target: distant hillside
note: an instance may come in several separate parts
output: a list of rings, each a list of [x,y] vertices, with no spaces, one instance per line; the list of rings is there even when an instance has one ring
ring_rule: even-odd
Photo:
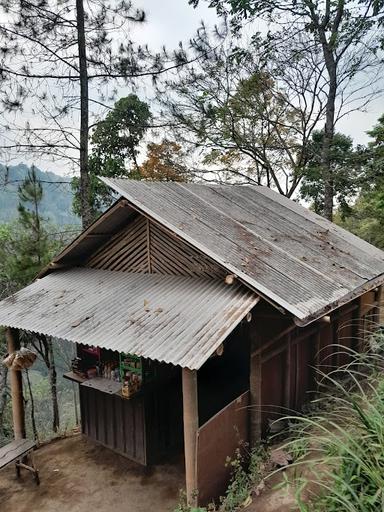
[[[50,222],[57,225],[80,224],[80,219],[72,213],[72,194],[69,179],[50,172],[46,172],[36,169],[37,176],[42,182],[44,193],[43,199],[41,203],[41,210],[42,216]],[[0,222],[8,222],[15,219],[18,214],[17,210],[18,202],[18,187],[27,174],[29,167],[23,164],[6,167],[0,164]],[[67,183],[56,183],[65,181]]]

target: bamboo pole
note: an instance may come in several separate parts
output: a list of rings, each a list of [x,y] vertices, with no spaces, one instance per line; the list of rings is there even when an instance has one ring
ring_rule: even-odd
[[[186,485],[187,501],[190,506],[197,507],[198,496],[197,495],[197,443],[198,419],[198,403],[197,380],[197,372],[183,367],[182,374],[183,406],[184,436],[185,466],[186,478]]]
[[[11,392],[12,408],[13,422],[14,436],[16,440],[22,439],[26,437],[25,426],[25,422],[24,403],[23,394],[22,375],[20,370],[10,369],[10,380]],[[12,353],[20,349],[19,334],[18,329],[7,328],[5,333],[7,344],[8,353]]]

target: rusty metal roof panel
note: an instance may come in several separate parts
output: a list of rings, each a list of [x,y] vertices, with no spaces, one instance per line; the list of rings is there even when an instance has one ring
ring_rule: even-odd
[[[227,285],[223,282],[182,276],[124,273],[83,268],[73,268],[68,270],[57,271],[38,280],[0,303],[0,325],[18,328],[59,338],[128,353],[197,370],[212,354],[257,302],[257,295],[240,284]]]
[[[101,178],[102,180],[125,198],[134,208],[152,218],[219,263],[253,289],[294,315],[299,324],[304,325],[370,289],[384,282],[384,252],[292,201],[265,187],[252,186],[212,185],[137,182],[133,180]]]

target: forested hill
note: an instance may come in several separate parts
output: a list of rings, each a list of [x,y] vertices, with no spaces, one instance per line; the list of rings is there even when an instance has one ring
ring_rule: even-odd
[[[73,214],[72,209],[72,196],[69,178],[63,177],[51,172],[46,172],[36,169],[37,176],[42,182],[44,193],[41,203],[41,215],[50,222],[57,225],[80,224],[80,219]],[[6,167],[0,163],[0,223],[12,221],[17,217],[18,195],[18,187],[27,174],[29,167],[23,164]]]

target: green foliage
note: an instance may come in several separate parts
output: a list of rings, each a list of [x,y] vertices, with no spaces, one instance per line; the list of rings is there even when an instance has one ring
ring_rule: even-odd
[[[384,3],[347,0],[338,0],[334,2],[307,0],[208,0],[210,7],[216,8],[218,14],[224,18],[238,39],[249,34],[250,27],[268,26],[268,33],[264,38],[266,55],[276,55],[276,47],[281,49],[276,67],[283,70],[276,76],[284,83],[285,93],[306,115],[300,116],[297,125],[307,125],[309,119],[316,119],[310,130],[324,125],[324,135],[316,166],[309,168],[309,181],[303,193],[314,201],[315,209],[332,221],[333,215],[333,203],[336,196],[343,210],[348,209],[347,198],[354,195],[353,179],[337,173],[334,177],[331,159],[335,160],[333,141],[337,122],[344,116],[367,105],[374,95],[372,84],[382,73],[382,55],[384,38],[380,35],[383,25]],[[297,92],[303,83],[306,92],[297,98]],[[195,7],[200,0],[189,0]],[[260,32],[255,32],[253,38],[260,38]],[[372,81],[364,79],[372,73]],[[325,189],[321,192],[319,185],[320,181]]]
[[[207,512],[207,508],[203,507],[191,507],[187,504],[185,495],[182,493],[180,497],[179,502],[177,506],[174,510],[174,512]]]
[[[372,130],[368,131],[368,134],[373,140],[368,143],[368,166],[370,173],[370,175],[374,178],[375,182],[384,180],[384,114],[379,118],[377,123]]]
[[[292,483],[300,510],[313,512],[372,512],[381,510],[384,502],[384,380],[383,376],[384,362],[383,350],[384,344],[384,335],[379,331],[376,335],[371,351],[362,355],[350,351],[351,361],[343,368],[327,374],[320,373],[323,391],[316,404],[316,412],[304,417],[294,418],[298,426],[298,437],[304,438],[310,447],[310,459],[304,459],[304,454],[292,464],[298,469],[303,467],[311,477],[302,476]],[[289,451],[295,440],[287,443],[286,447]],[[319,408],[319,404],[323,404],[323,409]],[[345,352],[345,347],[339,347]]]
[[[294,461],[301,459],[307,455],[309,450],[309,442],[306,436],[304,435],[303,435],[296,438],[295,438],[291,441],[289,446],[290,450],[290,454],[292,457]]]
[[[8,226],[3,226],[0,232],[1,243],[0,248],[0,277],[10,293],[30,282],[44,265],[48,263],[58,248],[58,242],[50,240],[45,221],[41,217],[39,208],[43,197],[43,189],[38,179],[34,168],[32,168],[23,182],[19,187],[19,217],[18,222]]]
[[[351,209],[349,215],[343,218],[336,217],[336,222],[353,233],[380,248],[384,250],[384,187],[379,185],[370,191],[362,192]]]
[[[229,485],[224,496],[220,498],[220,503],[216,506],[213,502],[205,508],[194,508],[189,506],[187,502],[185,493],[181,493],[179,503],[174,512],[234,512],[240,509],[249,496],[251,492],[261,481],[265,474],[265,464],[268,458],[268,453],[265,447],[260,445],[248,452],[245,445],[236,450],[234,457],[227,459],[227,464],[231,469],[231,477]]]
[[[142,140],[148,128],[148,124],[152,116],[148,105],[133,94],[129,96],[122,98],[116,102],[113,108],[104,119],[97,124],[91,137],[92,151],[89,158],[90,200],[92,210],[95,216],[111,204],[114,198],[109,189],[97,179],[98,176],[111,177],[128,177],[139,180],[140,175],[137,158]],[[80,213],[80,179],[76,176],[72,181],[72,187],[75,193],[74,204],[74,212]]]
[[[43,191],[43,196],[39,205],[39,210],[42,216],[50,223],[57,226],[72,225],[79,225],[79,220],[72,212],[72,205],[73,197],[70,184],[70,179],[50,172],[44,172],[35,167],[34,171],[41,184]],[[24,164],[20,164],[12,166],[5,166],[0,164],[0,222],[8,223],[14,221],[18,216],[18,187],[27,176],[30,168]]]
[[[301,130],[300,112],[293,106],[284,89],[274,77],[273,70],[266,65],[264,52],[257,39],[245,49],[241,59],[235,41],[231,41],[218,47],[207,35],[205,43],[211,48],[210,59],[202,65],[182,70],[158,89],[158,99],[164,110],[163,116],[174,128],[176,140],[192,150],[200,160],[202,169],[216,173],[218,180],[225,182],[246,182],[272,186],[285,195],[291,195],[298,185],[303,154],[302,143],[307,137]]]
[[[36,171],[32,168],[18,189],[19,203],[19,220],[7,225],[0,225],[0,294],[1,298],[15,292],[32,280],[41,269],[51,260],[54,253],[58,251],[61,245],[61,240],[51,236],[49,226],[40,213],[40,208],[44,195],[44,190],[38,178]],[[52,435],[50,429],[52,413],[52,404],[50,398],[50,383],[46,366],[39,360],[30,372],[35,404],[35,415],[40,439],[48,438]],[[12,426],[9,397],[7,392],[7,386],[4,387],[4,368],[0,367],[0,441],[11,437]],[[74,426],[73,401],[73,391],[69,383],[60,379],[58,388],[59,402],[64,407],[63,420],[64,428],[70,428]],[[27,401],[26,405],[27,431],[33,436],[29,422],[31,411],[31,403],[26,392],[25,397]],[[21,336],[22,344],[27,345],[34,342],[34,338],[30,333],[25,333]],[[0,355],[5,352],[6,348],[3,332],[0,330]],[[65,353],[72,353],[73,347],[66,344]],[[56,353],[58,359],[62,364],[62,358]]]
[[[186,493],[183,491],[181,491],[179,497],[179,502],[177,506],[174,510],[173,512],[208,512],[207,508],[203,507],[192,507],[188,504],[187,499]],[[211,506],[208,510],[212,510]]]
[[[109,112],[104,120],[98,123],[94,131],[91,139],[93,150],[91,161],[91,167],[93,171],[97,170],[103,173],[102,176],[114,176],[127,173],[125,166],[127,160],[136,163],[140,143],[147,129],[148,123],[151,118],[151,114],[148,105],[140,100],[136,95],[130,94],[129,96],[122,98],[116,102],[113,109]]]
[[[364,239],[380,248],[384,248],[384,115],[379,118],[377,125],[367,133],[374,139],[368,143],[368,149],[362,153],[361,157],[364,167],[364,173],[360,181],[361,190],[357,199],[347,216],[336,219],[342,226]]]
[[[341,133],[336,133],[333,138],[330,151],[331,170],[334,190],[334,196],[339,206],[339,212],[343,217],[352,211],[349,203],[355,196],[360,185],[362,158],[361,152],[353,148],[353,142],[351,138]],[[310,202],[315,212],[322,215],[324,206],[324,182],[322,168],[322,161],[321,157],[324,135],[323,131],[315,131],[312,135],[312,139],[308,146],[307,151],[308,163],[303,173],[303,177],[300,190],[300,194],[303,199]]]
[[[260,445],[252,449],[246,456],[242,450],[238,449],[234,458],[229,460],[228,463],[231,467],[232,471],[231,481],[225,494],[221,501],[220,512],[232,512],[237,510],[245,501],[254,487],[261,482],[264,475],[265,467],[265,463],[267,459],[267,452],[264,447]]]

